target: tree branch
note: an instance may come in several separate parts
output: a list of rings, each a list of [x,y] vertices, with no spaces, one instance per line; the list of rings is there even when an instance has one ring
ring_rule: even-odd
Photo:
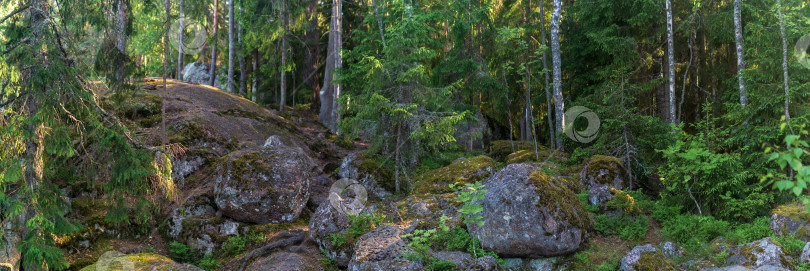
[[[16,10],[12,11],[12,12],[1,19],[0,20],[0,24],[3,24],[6,20],[15,15],[18,13],[19,13],[30,7],[30,3],[27,4],[21,7]]]
[[[1,53],[0,52],[0,56],[4,55],[10,52],[15,49],[20,45],[28,41],[29,39],[29,37],[25,37],[25,38],[21,40],[5,50]]]

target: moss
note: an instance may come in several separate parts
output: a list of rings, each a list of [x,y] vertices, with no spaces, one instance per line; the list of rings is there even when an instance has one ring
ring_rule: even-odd
[[[176,128],[170,128],[168,133],[169,135],[168,137],[171,143],[181,143],[185,145],[189,145],[194,142],[199,140],[208,139],[209,138],[202,125],[198,123],[189,121],[183,124]]]
[[[82,216],[93,216],[97,214],[103,213],[106,209],[106,205],[104,200],[91,197],[79,197],[71,200],[71,206],[73,211]]]
[[[494,159],[498,161],[503,161],[508,155],[516,152],[522,150],[528,150],[535,151],[535,146],[534,142],[524,141],[520,141],[500,140],[498,141],[494,141],[490,143],[490,156]],[[538,149],[541,148],[545,148],[545,147],[538,145]]]
[[[586,167],[587,169],[587,174],[590,176],[599,176],[601,170],[605,169],[608,173],[598,178],[597,181],[604,184],[612,184],[613,181],[617,174],[621,174],[624,167],[623,162],[618,158],[609,156],[601,155],[593,155],[589,160]]]
[[[666,258],[662,253],[657,251],[655,252],[649,251],[641,253],[640,257],[638,261],[634,266],[636,271],[646,271],[669,270],[677,270],[673,264],[669,261]]]
[[[573,226],[583,229],[587,229],[591,227],[592,222],[588,213],[575,193],[559,178],[551,178],[539,171],[535,171],[530,175],[529,179],[535,187],[535,192],[541,197],[535,205],[540,209],[544,207],[550,211],[559,210],[565,215],[564,221],[568,221]]]
[[[268,172],[271,168],[268,164],[268,159],[272,158],[275,156],[262,157],[258,151],[249,151],[245,153],[238,153],[224,159],[229,159],[229,168],[231,176],[240,184],[251,184],[254,180],[245,177],[248,176],[253,172]],[[267,187],[271,189],[273,187]]]
[[[151,267],[157,264],[164,263],[173,263],[175,262],[168,257],[152,253],[140,253],[138,254],[123,255],[116,258],[121,260],[128,259],[134,264],[135,270],[150,270]],[[123,270],[122,266],[119,262],[114,260],[109,266],[107,270],[112,271]],[[83,271],[95,271],[97,265],[93,264],[80,269]],[[163,267],[158,269],[152,269],[161,271],[164,270],[171,270],[171,264],[167,265],[163,265]]]
[[[538,146],[537,154],[533,147],[528,150],[520,150],[510,154],[506,158],[506,165],[512,164],[528,162],[566,162],[569,158],[568,154],[557,150],[551,150],[542,146]]]
[[[489,176],[494,170],[496,164],[494,160],[487,156],[478,156],[461,160],[453,163],[447,166],[426,172],[420,175],[415,178],[415,191],[418,193],[447,193],[452,191],[449,187],[450,184],[458,183],[462,184],[472,183],[483,179]]]
[[[382,167],[374,158],[369,155],[365,153],[360,153],[352,164],[358,169],[358,173],[362,173],[369,174],[373,176],[375,181],[381,186],[388,191],[394,191],[396,187],[395,186],[395,182],[392,176],[391,172]]]
[[[787,205],[780,205],[773,209],[772,214],[777,214],[788,218],[792,220],[806,223],[810,223],[810,212],[807,212],[804,206],[797,204],[789,204]]]

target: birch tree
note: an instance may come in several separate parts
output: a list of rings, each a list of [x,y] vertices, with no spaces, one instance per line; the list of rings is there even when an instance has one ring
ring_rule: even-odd
[[[184,51],[183,49],[184,45],[184,30],[185,26],[184,17],[184,0],[179,0],[179,21],[178,42],[177,77],[178,80],[182,80],[183,59]]]
[[[786,120],[790,121],[789,104],[790,90],[789,82],[788,59],[788,48],[784,23],[784,19],[783,8],[781,2],[781,0],[777,0],[777,6],[779,22],[782,45],[783,52],[782,59],[783,76],[784,84],[785,97],[784,102],[784,112]]]
[[[741,4],[742,0],[734,0],[734,16],[736,50],[737,58],[737,72],[739,87],[740,99],[740,103],[744,108],[747,104],[746,83],[743,77],[742,73],[745,68],[743,45],[743,32],[741,18]]]
[[[676,119],[675,114],[675,78],[674,55],[673,28],[673,19],[672,13],[671,0],[666,0],[667,31],[668,57],[668,75],[669,79],[668,84],[668,121],[671,123],[675,123]]]
[[[545,84],[544,87],[546,97],[547,111],[547,117],[549,129],[549,140],[551,149],[556,149],[554,122],[552,120],[552,108],[551,95],[549,91],[550,87],[549,82],[549,78],[547,62],[547,57],[546,48],[544,48],[542,52],[542,58],[544,81]],[[544,8],[544,1],[540,0],[539,9],[540,16],[541,34],[541,41],[543,46],[547,46],[546,38]]]
[[[564,116],[564,102],[562,93],[561,70],[561,58],[559,38],[560,24],[561,18],[562,0],[553,0],[553,6],[550,30],[551,40],[553,79],[553,86],[555,110],[555,120],[557,133],[560,134],[564,132],[563,124],[565,123]],[[556,140],[556,149],[562,149],[562,139],[558,137]]]

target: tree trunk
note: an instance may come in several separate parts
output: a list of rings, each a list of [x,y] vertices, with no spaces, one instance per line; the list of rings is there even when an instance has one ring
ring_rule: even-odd
[[[552,112],[551,95],[549,91],[550,87],[549,82],[549,77],[547,63],[547,55],[546,53],[547,49],[544,49],[542,53],[543,72],[544,76],[545,83],[544,88],[546,97],[547,111],[547,118],[549,133],[549,143],[551,149],[556,149],[554,122],[552,120]],[[546,41],[546,37],[544,15],[544,1],[540,0],[540,11],[541,37],[541,41],[544,46],[547,45]]]
[[[245,62],[244,57],[241,52],[238,55],[239,67],[240,71],[239,84],[239,92],[243,97],[247,97],[246,75],[247,75],[245,68]],[[242,27],[242,23],[241,20],[238,24],[238,46],[243,49],[242,36],[243,32]],[[243,7],[240,1],[239,11],[240,15],[243,15]]]
[[[167,88],[167,84],[166,80],[168,71],[169,52],[170,33],[169,35],[170,23],[170,0],[165,0],[166,15],[165,30],[166,34],[164,44],[164,65],[163,82],[164,92],[168,92]],[[166,127],[166,103],[164,98],[162,103],[161,101],[161,145],[166,146],[168,142],[167,138]]]
[[[738,70],[737,72],[739,87],[740,99],[740,103],[744,108],[747,104],[746,83],[743,77],[742,73],[745,68],[744,58],[743,43],[744,42],[743,35],[743,29],[741,19],[741,4],[742,0],[734,0],[734,14],[735,36],[737,59],[737,66]]]
[[[179,16],[180,21],[180,25],[178,37],[178,57],[177,64],[178,62],[177,71],[177,79],[182,80],[183,59],[184,53],[184,31],[185,27],[184,14],[184,0],[179,0],[179,8],[180,12]]]
[[[383,23],[382,18],[379,13],[379,10],[375,0],[372,0],[373,10],[374,8],[374,14],[376,18],[377,23],[383,47],[387,47],[386,43],[384,33]]]
[[[790,121],[789,104],[790,92],[789,81],[787,41],[786,37],[786,33],[784,25],[784,21],[783,8],[781,2],[781,0],[777,0],[777,5],[779,21],[783,51],[783,59],[782,66],[783,70],[784,88],[785,93],[784,108],[784,112],[786,120]]]
[[[254,50],[253,55],[253,76],[251,92],[251,99],[253,102],[257,102],[258,90],[258,67],[257,65],[259,56],[258,54],[258,50]]]
[[[335,32],[335,47],[334,51],[335,57],[334,61],[335,67],[333,74],[342,68],[342,0],[335,0],[334,3],[336,7],[336,13],[335,23],[336,27]],[[334,87],[333,124],[332,130],[340,134],[339,123],[341,119],[340,106],[341,84],[336,82],[335,81]]]
[[[335,20],[336,16],[335,7],[333,4],[332,12],[327,49],[327,57],[324,69],[324,79],[323,86],[319,92],[320,106],[319,119],[324,126],[331,129],[333,121],[332,113],[334,102],[334,91],[332,83],[333,77],[335,55],[333,50],[335,47],[335,31],[336,27]]]
[[[553,8],[550,33],[551,37],[552,62],[553,76],[553,86],[555,110],[555,117],[556,129],[558,134],[564,132],[563,124],[565,123],[564,114],[564,102],[562,94],[561,69],[561,59],[559,37],[562,4],[562,0],[553,0]],[[556,149],[562,149],[562,138],[556,138]]]
[[[122,56],[126,55],[126,35],[125,31],[126,21],[126,5],[123,0],[118,0],[118,23],[119,23],[117,48],[119,52]],[[125,63],[119,63],[116,73],[116,78],[119,89],[123,85],[125,78]]]
[[[216,68],[217,70],[217,46],[218,20],[219,16],[218,15],[219,6],[218,4],[218,0],[214,0],[214,19],[212,33],[213,33],[212,46],[211,61],[209,69],[209,85],[214,87],[217,73]]]
[[[528,45],[524,53],[524,64],[525,68],[524,83],[524,112],[523,120],[521,123],[521,141],[527,141],[531,140],[532,129],[533,123],[531,123],[531,82],[530,84],[531,77],[529,65],[531,46],[529,46],[530,42],[528,34],[523,40]],[[524,4],[524,8],[522,22],[522,26],[526,32],[528,23],[528,19],[531,0]]]
[[[281,58],[280,94],[279,105],[279,111],[283,113],[285,110],[286,87],[287,51],[287,26],[288,22],[287,13],[287,5],[286,0],[282,0],[281,3],[282,31]]]
[[[234,23],[234,0],[228,0],[228,41],[229,45],[228,60],[228,76],[227,87],[229,92],[233,93],[235,92],[234,85],[234,81],[235,47],[234,38],[235,34]]]
[[[673,28],[673,20],[671,4],[671,0],[666,0],[667,31],[668,57],[668,75],[669,79],[667,97],[668,95],[668,123],[675,123],[676,119],[675,104],[675,78],[674,55]]]
[[[305,52],[305,58],[304,75],[307,76],[304,83],[311,89],[313,90],[312,105],[312,110],[317,110],[320,106],[319,92],[320,88],[318,73],[318,69],[320,48],[320,38],[318,17],[317,10],[318,0],[310,0],[306,9],[306,13],[309,17],[309,25],[306,34],[307,48]]]

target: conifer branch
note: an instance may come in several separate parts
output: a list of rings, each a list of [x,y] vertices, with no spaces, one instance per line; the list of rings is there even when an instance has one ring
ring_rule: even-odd
[[[12,11],[9,15],[7,15],[1,19],[0,20],[0,24],[3,24],[6,20],[15,15],[18,13],[19,13],[30,7],[32,5],[29,3],[21,7],[16,10]]]

